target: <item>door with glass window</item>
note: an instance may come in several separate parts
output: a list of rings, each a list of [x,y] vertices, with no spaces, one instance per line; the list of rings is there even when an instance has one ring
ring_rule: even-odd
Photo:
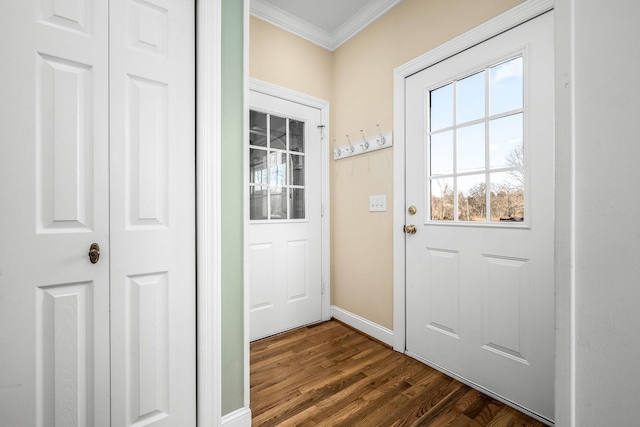
[[[321,320],[321,140],[320,135],[321,111],[317,109],[257,92],[250,91],[249,166],[245,169],[249,175],[249,223],[246,228],[249,242],[247,257],[249,269],[250,331],[251,341]]]
[[[407,78],[406,83],[406,120],[407,134],[406,157],[406,268],[407,350],[409,354],[511,403],[549,420],[553,419],[554,373],[554,259],[553,220],[554,216],[553,49],[553,16],[550,12]]]

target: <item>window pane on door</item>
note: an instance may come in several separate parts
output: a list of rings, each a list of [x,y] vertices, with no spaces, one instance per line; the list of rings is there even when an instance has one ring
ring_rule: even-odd
[[[292,188],[291,191],[292,193],[290,199],[291,203],[290,212],[292,219],[301,219],[305,218],[305,190],[301,188]]]
[[[483,71],[463,79],[456,82],[457,98],[457,124],[462,124],[471,121],[483,118],[486,110],[485,103],[485,72]]]
[[[290,151],[304,153],[304,122],[294,120],[290,119],[289,122]]]
[[[286,150],[286,137],[287,133],[286,129],[286,120],[287,119],[271,115],[270,148],[277,149]]]
[[[491,210],[491,221],[505,221],[520,222],[524,220],[524,188],[521,170],[490,174],[491,192],[491,198],[490,202]]]
[[[481,123],[475,125],[459,128],[457,132],[457,154],[458,158],[457,165],[457,172],[460,173],[485,169],[485,124]]]
[[[267,191],[267,187],[261,186],[250,186],[250,220],[262,220],[267,219],[267,214],[268,210],[267,199],[268,195]]]
[[[450,84],[430,92],[430,127],[431,131],[435,131],[452,126],[453,124],[454,111],[453,96],[453,83]]]
[[[270,152],[270,171],[269,184],[272,186],[284,186],[287,182],[287,171],[286,154],[282,152]]]
[[[286,187],[277,186],[275,187],[270,187],[270,204],[271,210],[270,215],[270,219],[288,219],[287,214],[288,196]]]
[[[267,145],[267,114],[255,111],[250,111],[250,145],[266,147]]]
[[[438,133],[431,136],[430,157],[430,170],[431,175],[444,175],[453,173],[453,161],[454,157],[453,142],[453,131],[445,131],[447,132]]]
[[[267,160],[267,151],[258,149],[250,149],[250,183],[255,184],[267,184],[267,173],[268,169]]]
[[[523,114],[520,113],[494,120],[490,120],[490,168],[495,168],[513,166],[522,167],[524,159],[523,152]]]
[[[493,115],[517,109],[523,108],[523,58],[519,57],[490,68],[490,114]]]
[[[304,158],[302,155],[290,154],[290,158],[291,172],[292,177],[291,184],[298,186],[304,186],[305,181]]]
[[[431,196],[430,201],[431,205],[430,210],[432,220],[454,220],[454,197],[453,178],[442,178],[438,179],[432,179],[430,183],[430,192]]]
[[[486,177],[483,173],[482,175],[477,175],[458,177],[457,181],[458,203],[458,217],[459,221],[486,221]]]

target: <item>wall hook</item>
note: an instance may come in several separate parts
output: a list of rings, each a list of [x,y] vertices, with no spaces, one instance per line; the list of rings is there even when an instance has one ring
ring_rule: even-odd
[[[354,147],[353,147],[348,134],[346,136],[348,141],[349,147],[349,148],[344,149],[349,153],[353,153],[354,151]]]
[[[369,143],[366,138],[364,134],[362,128],[360,131],[362,135],[363,139],[364,142],[360,144],[360,146],[364,152],[366,150],[369,148]]]
[[[379,124],[375,125],[378,127],[380,138],[378,142],[379,145],[385,145],[386,141],[386,139],[383,135],[381,131],[380,125]]]

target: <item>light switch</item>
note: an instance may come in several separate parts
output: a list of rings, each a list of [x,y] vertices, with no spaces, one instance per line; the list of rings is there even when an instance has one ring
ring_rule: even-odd
[[[384,212],[387,210],[386,203],[386,195],[377,195],[375,196],[370,196],[370,200],[369,211],[372,212]]]

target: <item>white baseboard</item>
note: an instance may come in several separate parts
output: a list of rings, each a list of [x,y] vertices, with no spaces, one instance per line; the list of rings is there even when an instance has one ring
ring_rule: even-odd
[[[392,347],[394,343],[393,331],[379,325],[352,313],[335,306],[331,306],[331,316],[336,319]]]
[[[251,411],[249,407],[244,407],[222,417],[221,427],[251,427],[252,416],[251,415]]]

